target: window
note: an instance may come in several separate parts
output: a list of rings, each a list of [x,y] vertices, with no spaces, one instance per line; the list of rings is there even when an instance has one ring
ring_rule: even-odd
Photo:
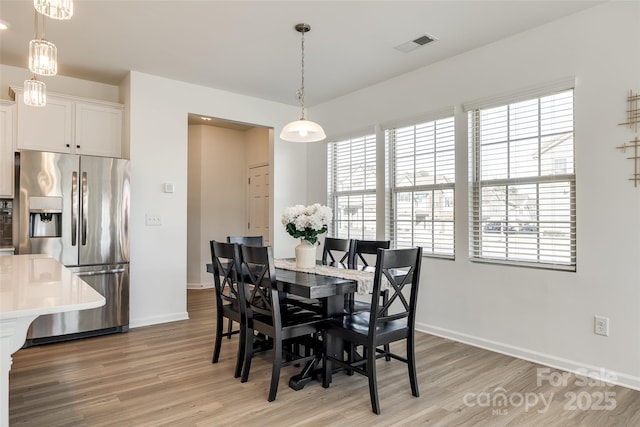
[[[435,255],[454,258],[454,201],[455,179],[455,141],[454,118],[448,117],[414,125],[387,129],[384,134],[390,159],[390,235],[395,247],[400,248],[421,246],[425,255]]]
[[[503,105],[476,108],[468,111],[470,152],[471,200],[470,250],[472,259],[576,271],[576,230],[574,149],[573,88]]]
[[[328,233],[334,237],[372,240],[376,239],[376,141],[375,134],[369,135],[333,143],[328,145],[328,175],[329,203],[333,210],[333,222]]]

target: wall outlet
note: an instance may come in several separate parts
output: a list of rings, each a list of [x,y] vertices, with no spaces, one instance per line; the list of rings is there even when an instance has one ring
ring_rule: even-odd
[[[161,219],[160,215],[156,214],[145,214],[145,225],[148,226],[160,226],[161,224]]]
[[[594,333],[599,335],[608,336],[609,336],[609,318],[604,317],[600,316],[594,316]]]

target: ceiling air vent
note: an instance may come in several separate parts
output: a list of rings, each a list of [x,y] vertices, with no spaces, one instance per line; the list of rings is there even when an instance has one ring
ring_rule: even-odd
[[[400,44],[394,48],[398,50],[407,53],[438,39],[430,35],[425,33],[425,34],[418,37],[413,40]]]

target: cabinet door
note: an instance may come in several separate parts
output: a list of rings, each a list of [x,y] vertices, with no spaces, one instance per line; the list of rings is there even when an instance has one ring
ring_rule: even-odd
[[[80,154],[120,158],[122,155],[122,129],[123,113],[122,108],[81,102],[77,102],[75,106],[76,116],[75,153]]]
[[[13,198],[14,188],[13,184],[14,172],[14,154],[13,150],[14,126],[14,105],[2,103],[0,106],[0,198]]]
[[[18,125],[17,134],[17,148],[21,150],[27,150],[48,151],[64,153],[72,153],[73,141],[72,127],[73,107],[73,102],[48,96],[46,107],[34,107],[24,104],[22,94],[17,94],[16,99],[18,116],[17,121]]]

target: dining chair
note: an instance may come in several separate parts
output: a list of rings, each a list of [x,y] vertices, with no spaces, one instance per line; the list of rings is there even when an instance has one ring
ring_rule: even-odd
[[[338,266],[346,268],[353,264],[353,239],[346,239],[326,237],[324,243],[322,257],[321,261],[323,265]]]
[[[332,365],[335,364],[368,377],[371,404],[373,413],[381,414],[377,389],[376,359],[387,356],[407,364],[412,395],[418,398],[419,392],[416,371],[414,338],[416,305],[422,258],[422,248],[378,250],[373,290],[371,311],[354,313],[329,321],[324,332],[323,379],[323,387],[328,388],[331,382]],[[345,360],[343,354],[328,354],[333,339],[340,339],[352,343],[353,347],[362,346],[361,358]],[[406,357],[377,348],[378,346],[402,340],[406,340]],[[386,303],[380,304],[384,283],[388,284],[389,297]],[[395,302],[401,307],[392,312],[389,307]]]
[[[233,334],[240,334],[234,377],[240,377],[243,360],[245,341],[245,321],[239,293],[241,289],[238,283],[238,271],[241,262],[240,248],[238,244],[210,241],[210,246],[213,269],[216,303],[216,335],[212,363],[218,363],[223,336],[230,339]],[[227,318],[229,325],[227,332],[223,332],[223,318]],[[232,330],[233,321],[239,324],[239,330]]]
[[[227,236],[227,243],[234,243],[246,245],[257,246],[264,246],[264,236]]]
[[[355,239],[353,242],[352,254],[351,255],[352,260],[349,268],[356,269],[365,269],[370,266],[369,262],[375,265],[377,253],[378,249],[390,249],[390,240],[361,240]],[[348,306],[348,312],[351,313],[359,311],[368,311],[371,307],[371,303],[355,300],[351,294],[347,302]],[[383,291],[382,297],[384,300],[385,294]]]
[[[324,320],[322,316],[313,311],[303,309],[285,302],[285,293],[278,291],[276,274],[271,247],[242,246],[241,247],[242,269],[248,272],[240,285],[245,289],[240,294],[246,321],[245,348],[241,381],[246,382],[249,376],[253,352],[253,335],[257,332],[269,337],[273,340],[273,354],[271,382],[267,401],[274,401],[276,397],[281,367],[294,363],[301,363],[316,356],[312,354],[303,355],[287,352],[287,357],[283,359],[284,344],[294,341],[303,343],[306,348],[315,347],[316,352],[320,350],[319,346],[312,335],[320,331]]]

